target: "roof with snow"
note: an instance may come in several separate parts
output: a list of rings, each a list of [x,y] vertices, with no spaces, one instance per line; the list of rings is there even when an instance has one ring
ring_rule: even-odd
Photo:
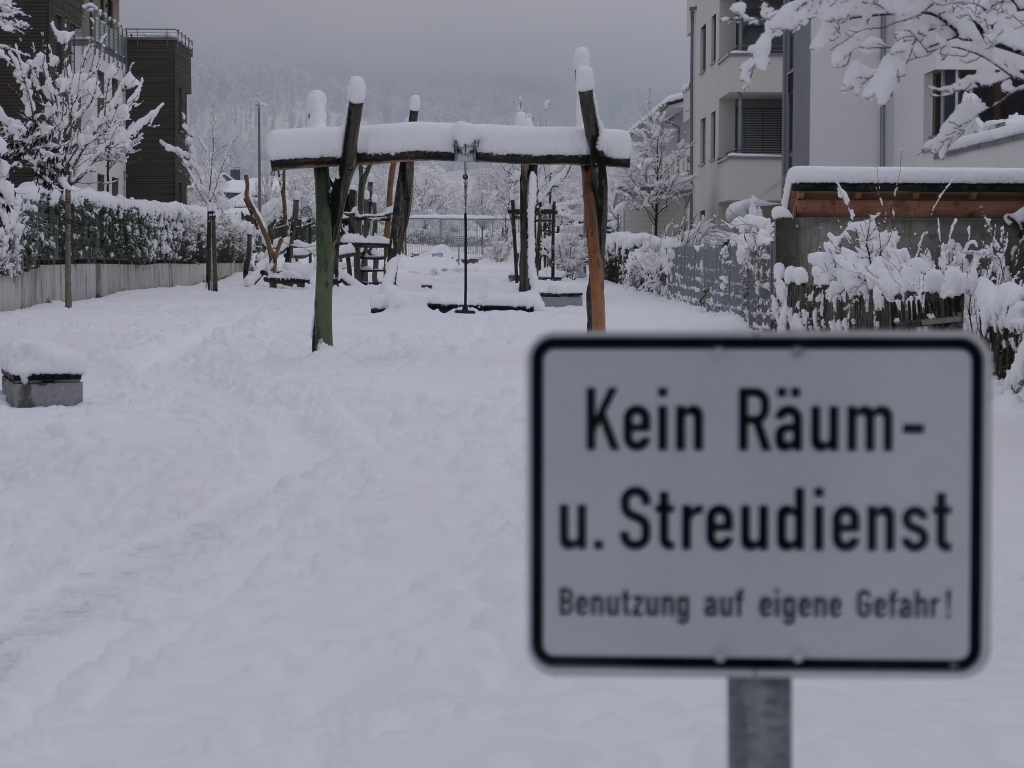
[[[788,172],[780,205],[796,216],[848,217],[852,209],[854,216],[867,216],[880,213],[902,217],[1000,217],[1024,208],[1024,169],[1004,168],[937,167],[797,166]]]

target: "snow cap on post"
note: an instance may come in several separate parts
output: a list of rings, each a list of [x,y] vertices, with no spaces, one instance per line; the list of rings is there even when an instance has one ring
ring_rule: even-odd
[[[311,128],[323,128],[327,127],[327,96],[323,91],[317,90],[313,90],[308,95],[306,101],[307,118],[306,127]]]
[[[347,89],[348,99],[349,103],[356,104],[363,104],[365,100],[366,87],[364,79],[358,76],[353,76],[350,79]]]
[[[515,121],[515,126],[522,126],[531,127],[533,126],[533,122],[530,116],[523,111],[519,111],[516,116]]]
[[[419,95],[415,95],[410,98],[409,104],[409,108],[411,112],[419,112],[421,104]]]
[[[576,83],[577,91],[581,93],[594,91],[595,87],[593,70],[588,66],[582,66],[576,69]]]
[[[590,67],[590,54],[588,48],[584,47],[578,47],[574,53],[573,64],[574,62],[574,70],[578,70],[583,66]]]

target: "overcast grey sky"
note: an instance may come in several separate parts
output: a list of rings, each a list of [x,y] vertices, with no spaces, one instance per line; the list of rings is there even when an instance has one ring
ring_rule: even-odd
[[[444,84],[480,94],[493,87],[551,90],[559,100],[572,97],[572,54],[582,44],[591,50],[598,95],[621,100],[627,94],[651,93],[655,101],[680,89],[687,78],[686,4],[675,0],[512,0],[508,2],[457,0],[209,0],[121,0],[121,21],[128,27],[177,27],[194,40],[198,56],[213,50],[231,53],[243,49],[310,69],[314,85],[322,78],[362,74],[371,93],[375,87],[415,90],[417,86]]]

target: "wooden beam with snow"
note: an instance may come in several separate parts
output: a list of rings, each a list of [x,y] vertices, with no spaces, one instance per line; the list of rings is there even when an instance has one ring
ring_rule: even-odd
[[[582,127],[507,125],[490,125],[462,123],[407,122],[362,126],[359,132],[356,161],[360,164],[431,161],[453,162],[456,145],[471,145],[477,141],[476,162],[522,165],[586,165],[594,161],[594,152],[606,167],[628,167],[632,140],[627,131],[603,130],[597,146],[592,148]],[[281,129],[271,132],[268,143],[272,169],[277,170],[334,166],[341,151],[344,130],[341,126],[311,130],[307,128]]]
[[[590,164],[592,160],[591,155],[541,154],[507,154],[478,152],[476,162],[481,163],[524,165],[563,165],[580,166]],[[395,162],[454,162],[454,148],[450,151],[412,150],[387,154],[381,153],[375,154],[361,153],[357,154],[357,163],[361,165],[372,164],[389,164]],[[294,159],[271,160],[272,171],[333,167],[338,160],[325,158],[298,158]],[[627,168],[630,164],[629,158],[605,157],[604,162],[607,167]]]

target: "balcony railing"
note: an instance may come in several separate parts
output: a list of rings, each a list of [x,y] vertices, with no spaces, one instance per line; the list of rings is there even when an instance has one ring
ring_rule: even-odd
[[[115,60],[123,65],[127,63],[127,40],[124,28],[119,23],[102,13],[94,10],[83,14],[83,27],[75,36],[75,50],[76,60],[84,62],[90,49],[103,55]]]
[[[191,54],[193,51],[193,44],[192,40],[177,29],[158,29],[136,28],[126,30],[127,37],[131,39],[137,39],[172,40],[177,42],[187,49]]]

